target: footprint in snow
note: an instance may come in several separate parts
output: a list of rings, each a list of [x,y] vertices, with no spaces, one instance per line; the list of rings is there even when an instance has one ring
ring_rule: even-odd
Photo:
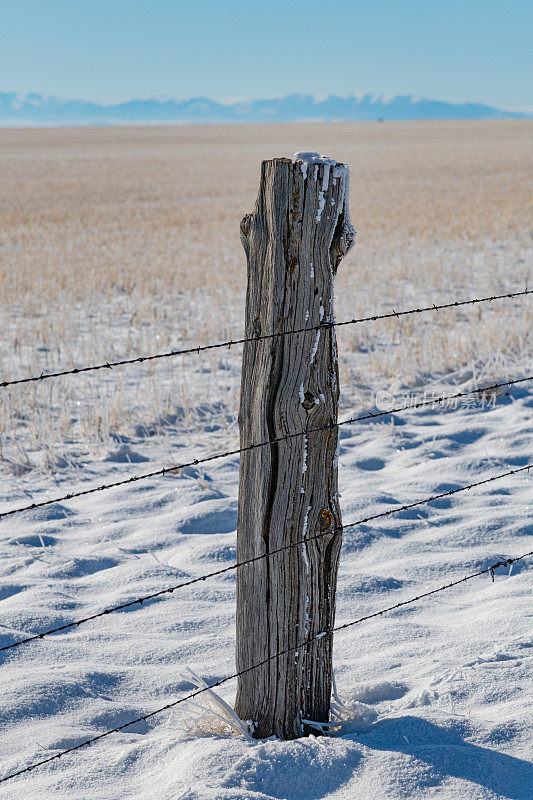
[[[45,548],[54,545],[58,540],[51,536],[43,534],[36,535],[30,535],[17,537],[16,541],[18,544],[25,545],[32,547]]]
[[[350,694],[350,700],[355,700],[367,704],[373,704],[381,702],[395,700],[404,696],[409,690],[406,684],[400,682],[383,681],[373,684],[366,684],[361,686]]]
[[[104,460],[105,462],[122,463],[136,463],[147,462],[149,459],[136,451],[132,450],[128,445],[122,445],[117,449],[109,452]]]
[[[31,510],[29,513],[31,516],[32,521],[55,521],[76,516],[78,512],[59,503],[54,503],[47,506]]]
[[[28,587],[21,585],[8,585],[0,586],[0,601],[8,599],[13,596],[25,590]]]
[[[356,466],[360,469],[367,471],[379,471],[385,467],[385,463],[382,459],[375,457],[370,457],[365,459],[361,459],[356,462]]]
[[[237,524],[237,501],[233,499],[222,500],[218,499],[209,499],[196,504],[192,507],[189,517],[178,523],[179,530],[183,535],[196,534],[222,534],[235,532]]]

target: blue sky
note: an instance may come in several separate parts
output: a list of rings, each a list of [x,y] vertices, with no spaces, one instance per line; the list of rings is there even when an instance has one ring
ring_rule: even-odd
[[[141,97],[169,96],[181,99],[201,95],[221,100],[278,96],[290,93],[347,94],[363,91],[375,93],[411,93],[453,102],[474,101],[511,109],[533,109],[531,32],[533,23],[533,0],[306,0],[91,0],[0,0],[0,91],[34,92],[109,102]]]

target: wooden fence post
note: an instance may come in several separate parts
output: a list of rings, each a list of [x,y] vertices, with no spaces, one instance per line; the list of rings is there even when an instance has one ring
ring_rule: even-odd
[[[341,543],[337,469],[338,429],[332,428],[241,453],[238,514],[237,561],[243,561],[324,531],[332,533],[237,569],[237,670],[243,670],[333,626],[337,569]],[[254,211],[241,221],[241,238],[248,261],[245,337],[278,333],[299,328],[310,328],[333,320],[333,279],[339,263],[355,238],[348,211],[349,172],[347,166],[313,153],[296,153],[293,159],[279,158],[262,162],[259,192]],[[339,392],[335,329],[325,328],[249,343],[244,346],[239,420],[241,447],[337,422]],[[303,721],[328,722],[332,674],[332,636],[327,635],[312,643],[240,676],[235,710],[241,719],[252,721],[256,739],[274,735],[287,740],[318,732]]]

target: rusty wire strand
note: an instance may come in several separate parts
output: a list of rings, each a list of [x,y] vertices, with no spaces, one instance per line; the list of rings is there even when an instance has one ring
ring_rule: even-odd
[[[250,342],[258,342],[277,338],[289,335],[344,326],[354,324],[392,318],[397,318],[408,315],[436,311],[503,299],[512,298],[533,294],[533,290],[524,289],[524,291],[435,305],[402,311],[394,311],[384,314],[351,319],[339,322],[323,322],[317,326],[295,329],[272,334],[261,335],[177,350],[88,366],[48,373],[43,373],[39,375],[0,382],[0,389],[15,385],[34,382],[40,382],[46,379],[89,372],[104,369],[111,369],[115,367],[183,355],[192,354],[219,348],[230,347]]]
[[[16,514],[105,490],[178,471],[185,468],[250,451],[259,448],[314,433],[337,428],[349,424],[405,411],[460,398],[469,395],[486,392],[532,380],[533,376],[526,377],[466,391],[418,402],[376,413],[370,412],[364,415],[339,422],[332,423],[319,427],[284,435],[273,439],[253,444],[240,448],[197,459],[128,478],[76,492],[72,492],[62,496],[6,511],[0,513],[0,519]]]
[[[533,470],[533,463],[462,487],[460,487],[404,505],[395,507],[378,513],[296,541],[265,553],[242,561],[139,598],[134,599],[64,625],[53,628],[1,647],[0,652],[9,650],[25,644],[68,629],[74,628],[93,620],[138,604],[142,605],[146,602],[162,597],[167,597],[175,591],[220,575],[228,573],[239,568],[319,539],[339,533],[349,528],[363,524],[446,497],[525,471]]]
[[[201,694],[261,667],[273,660],[307,646],[324,637],[390,612],[488,573],[493,577],[496,568],[508,566],[529,556],[533,555],[533,551],[518,556],[501,560],[482,570],[423,593],[413,598],[399,602],[391,606],[321,632],[304,640],[296,645],[284,649],[272,655],[253,665],[213,683],[209,686],[198,689],[188,695],[100,734],[83,741],[79,744],[61,751],[50,757],[37,762],[0,778],[0,783],[29,772],[38,767],[59,759],[63,756],[90,745],[112,734],[117,733],[134,724],[145,721],[161,713],[192,699]]]

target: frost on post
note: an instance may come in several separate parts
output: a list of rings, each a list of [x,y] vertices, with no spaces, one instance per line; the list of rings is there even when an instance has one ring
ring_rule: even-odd
[[[329,719],[332,667],[332,642],[329,633],[306,646],[305,640],[333,627],[337,568],[341,542],[337,471],[337,428],[312,432],[337,421],[339,388],[335,331],[326,324],[333,321],[333,279],[340,261],[352,245],[355,235],[348,212],[349,173],[347,166],[319,154],[300,151],[290,159],[276,159],[262,162],[260,187],[255,209],[241,222],[241,238],[248,260],[248,278],[245,337],[274,334],[301,328],[316,329],[263,341],[247,342],[244,347],[239,422],[242,447],[303,431],[308,434],[242,453],[240,468],[237,561],[247,560],[308,537],[313,540],[237,570],[237,670],[245,670],[287,648],[298,648],[240,676],[235,709],[241,719],[252,721],[255,737],[295,738],[317,731],[308,722],[327,723]]]

